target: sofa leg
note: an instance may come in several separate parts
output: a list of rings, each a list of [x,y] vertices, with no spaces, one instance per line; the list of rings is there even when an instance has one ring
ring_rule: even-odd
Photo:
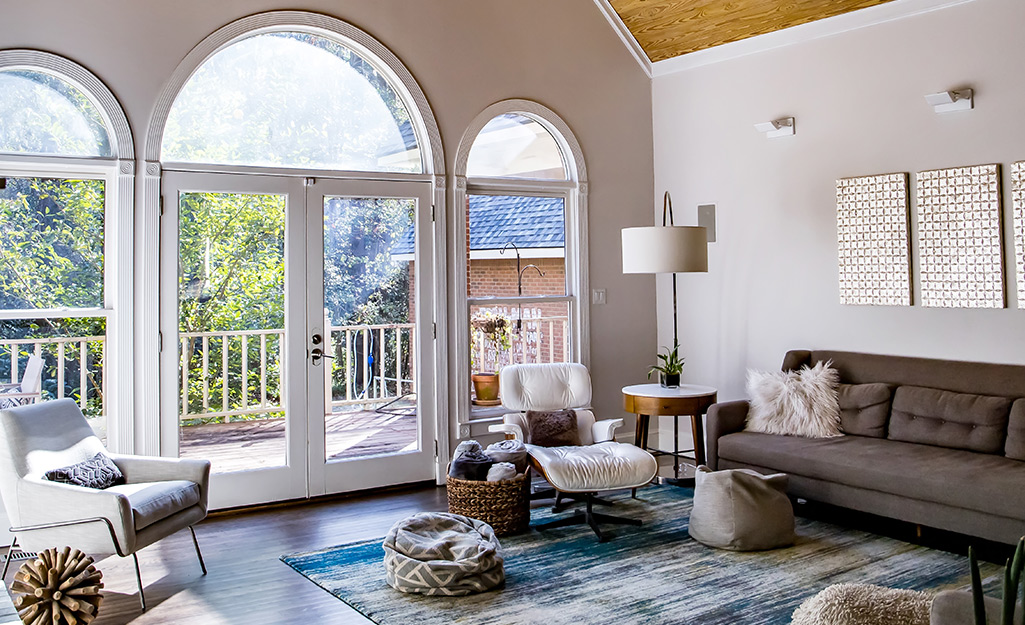
[[[2,575],[0,575],[0,580],[6,580],[6,578],[14,550],[17,545],[17,537],[15,537],[11,544],[9,548],[5,559],[5,563],[3,569]]]
[[[132,554],[134,562],[138,586],[140,603],[142,611],[146,612],[146,604],[144,594],[143,586],[138,558],[136,553]]]
[[[207,569],[206,569],[204,561],[193,526],[189,526],[198,559],[204,576],[207,574]]]

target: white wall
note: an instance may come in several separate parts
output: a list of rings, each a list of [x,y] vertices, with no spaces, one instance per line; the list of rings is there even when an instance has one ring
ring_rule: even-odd
[[[1009,309],[981,310],[842,306],[838,303],[835,180],[842,177],[910,171],[914,215],[914,172],[952,166],[1025,160],[1025,37],[1025,4],[1019,0],[977,0],[969,3],[656,78],[652,89],[656,190],[670,189],[683,223],[696,223],[696,204],[717,203],[718,242],[710,245],[709,273],[680,275],[681,343],[687,359],[686,381],[718,385],[721,400],[743,397],[745,368],[777,369],[787,348],[826,348],[1003,363],[1025,363],[1025,310],[1016,309],[1010,207],[1005,205],[1005,240]],[[970,85],[976,89],[976,110],[939,116],[924,102],[924,94]],[[796,136],[767,140],[752,124],[790,115],[796,116]],[[659,343],[671,342],[670,299],[667,280],[659,283]],[[1010,180],[1004,169],[1005,200]]]
[[[514,4],[473,0],[434,0],[425,3],[406,0],[307,0],[285,3],[280,0],[177,0],[173,2],[140,2],[136,0],[34,0],[30,2],[0,0],[0,48],[37,48],[65,56],[89,68],[110,87],[125,108],[136,142],[137,156],[144,153],[146,131],[157,96],[179,61],[199,42],[216,29],[248,14],[286,8],[321,12],[343,19],[369,32],[399,57],[419,82],[438,120],[449,174],[461,134],[477,114],[492,103],[513,97],[535,100],[554,110],[567,122],[582,146],[589,176],[590,246],[590,285],[608,290],[607,305],[591,308],[591,362],[595,388],[594,405],[604,413],[623,414],[619,387],[642,378],[655,346],[655,316],[644,303],[654,301],[654,282],[649,278],[622,275],[619,254],[619,231],[623,227],[650,223],[653,182],[650,82],[591,0],[518,0]],[[151,395],[156,389],[138,388],[136,396]]]

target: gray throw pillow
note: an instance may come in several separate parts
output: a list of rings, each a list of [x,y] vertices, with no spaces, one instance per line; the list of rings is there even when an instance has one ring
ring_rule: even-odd
[[[527,443],[542,447],[575,446],[581,445],[577,422],[577,417],[574,410],[569,409],[554,411],[526,411],[527,431],[526,435]]]
[[[739,551],[767,550],[790,545],[795,541],[795,521],[792,505],[785,492],[789,480],[786,474],[763,475],[752,470],[744,469],[713,471],[702,465],[697,468],[692,511],[689,523],[689,534],[696,540],[711,547]]]
[[[125,482],[123,474],[112,460],[101,452],[89,460],[66,467],[48,471],[44,476],[47,480],[97,489],[103,489]]]

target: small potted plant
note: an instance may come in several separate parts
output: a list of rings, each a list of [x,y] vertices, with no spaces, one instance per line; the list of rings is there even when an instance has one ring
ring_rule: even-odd
[[[479,371],[471,375],[475,396],[474,403],[480,405],[497,405],[499,401],[499,357],[502,352],[511,348],[511,321],[506,315],[489,311],[483,311],[474,315],[471,321],[471,330],[485,341],[485,345],[480,356],[484,363],[476,363],[477,354],[475,349],[471,349],[471,365],[474,370],[478,366],[485,367],[489,364],[491,359],[487,347],[493,349],[495,371]]]
[[[679,343],[674,340],[674,345],[672,349],[664,348],[666,352],[657,354],[657,358],[660,362],[650,367],[648,374],[648,380],[655,371],[659,372],[659,378],[661,386],[668,388],[675,388],[679,387],[685,360],[678,355]]]

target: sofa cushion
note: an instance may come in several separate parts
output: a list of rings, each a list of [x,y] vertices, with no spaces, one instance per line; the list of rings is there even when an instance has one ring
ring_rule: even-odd
[[[867,384],[840,384],[838,388],[838,397],[842,431],[847,434],[885,438],[887,422],[889,417],[893,390],[890,385],[879,383]]]
[[[968,394],[913,386],[899,386],[896,391],[888,427],[888,438],[892,440],[960,449],[994,454],[1003,452],[1005,435],[1012,400],[1004,397]]]
[[[198,504],[200,500],[200,489],[196,483],[184,480],[170,480],[166,481],[125,484],[111,487],[106,491],[120,493],[127,497],[132,510],[136,532],[176,513]]]
[[[1005,448],[1005,456],[1019,460],[1025,460],[1025,397],[1015,401],[1011,408],[1009,418]]]
[[[855,436],[820,439],[789,437],[747,432],[739,432],[721,437],[718,442],[719,457],[733,462],[758,466],[795,475],[810,477],[855,487],[1017,519],[1025,519],[1025,462],[994,455],[883,439]]]

